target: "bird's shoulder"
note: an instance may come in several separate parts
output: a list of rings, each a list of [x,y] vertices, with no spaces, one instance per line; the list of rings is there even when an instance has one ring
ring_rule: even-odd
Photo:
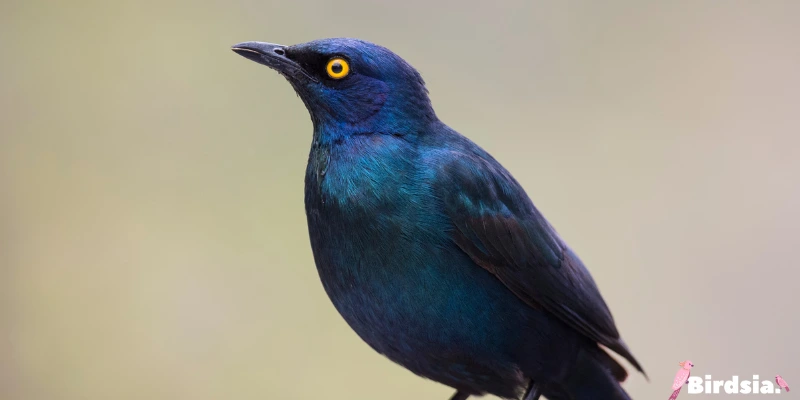
[[[496,213],[517,218],[522,221],[534,219],[536,212],[535,207],[524,189],[512,175],[493,157],[485,150],[464,136],[445,126],[439,129],[436,135],[422,145],[419,157],[422,168],[427,172],[435,196],[443,201],[444,206],[451,212],[462,212],[464,217],[475,216],[482,210],[483,214]]]

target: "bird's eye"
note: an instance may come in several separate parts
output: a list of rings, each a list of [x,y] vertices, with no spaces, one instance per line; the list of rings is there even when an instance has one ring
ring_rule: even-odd
[[[336,79],[341,79],[345,77],[349,74],[349,65],[347,61],[341,58],[332,58],[327,64],[326,69],[327,73],[331,78]]]

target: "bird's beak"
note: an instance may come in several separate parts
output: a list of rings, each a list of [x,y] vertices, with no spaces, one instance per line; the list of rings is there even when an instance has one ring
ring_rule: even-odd
[[[291,80],[299,82],[319,82],[316,78],[309,74],[296,62],[288,58],[286,54],[286,46],[270,43],[249,41],[237,44],[231,47],[233,51],[242,56],[256,62],[270,67]]]

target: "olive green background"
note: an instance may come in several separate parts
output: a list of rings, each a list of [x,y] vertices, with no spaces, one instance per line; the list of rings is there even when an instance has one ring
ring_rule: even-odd
[[[308,114],[283,77],[228,50],[236,42],[254,40],[291,44],[324,37],[357,36],[392,48],[423,73],[439,117],[486,148],[509,169],[592,271],[627,343],[649,372],[651,381],[634,374],[624,386],[637,399],[667,398],[678,362],[689,357],[696,365],[694,375],[783,377],[800,390],[797,253],[800,248],[800,1],[627,1],[585,2],[333,1],[328,2],[210,1],[73,2],[2,0],[0,14],[0,400],[188,399],[447,399],[451,389],[417,377],[376,354],[353,333],[335,311],[319,283],[308,242],[303,205],[303,176],[312,128]]]

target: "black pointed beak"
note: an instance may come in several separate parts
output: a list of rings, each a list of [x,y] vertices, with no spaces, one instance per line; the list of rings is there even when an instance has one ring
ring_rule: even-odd
[[[267,66],[275,70],[289,79],[299,82],[318,82],[318,80],[307,72],[296,62],[287,57],[287,50],[286,46],[270,43],[250,41],[237,44],[232,46],[232,50],[238,54],[253,61]]]

